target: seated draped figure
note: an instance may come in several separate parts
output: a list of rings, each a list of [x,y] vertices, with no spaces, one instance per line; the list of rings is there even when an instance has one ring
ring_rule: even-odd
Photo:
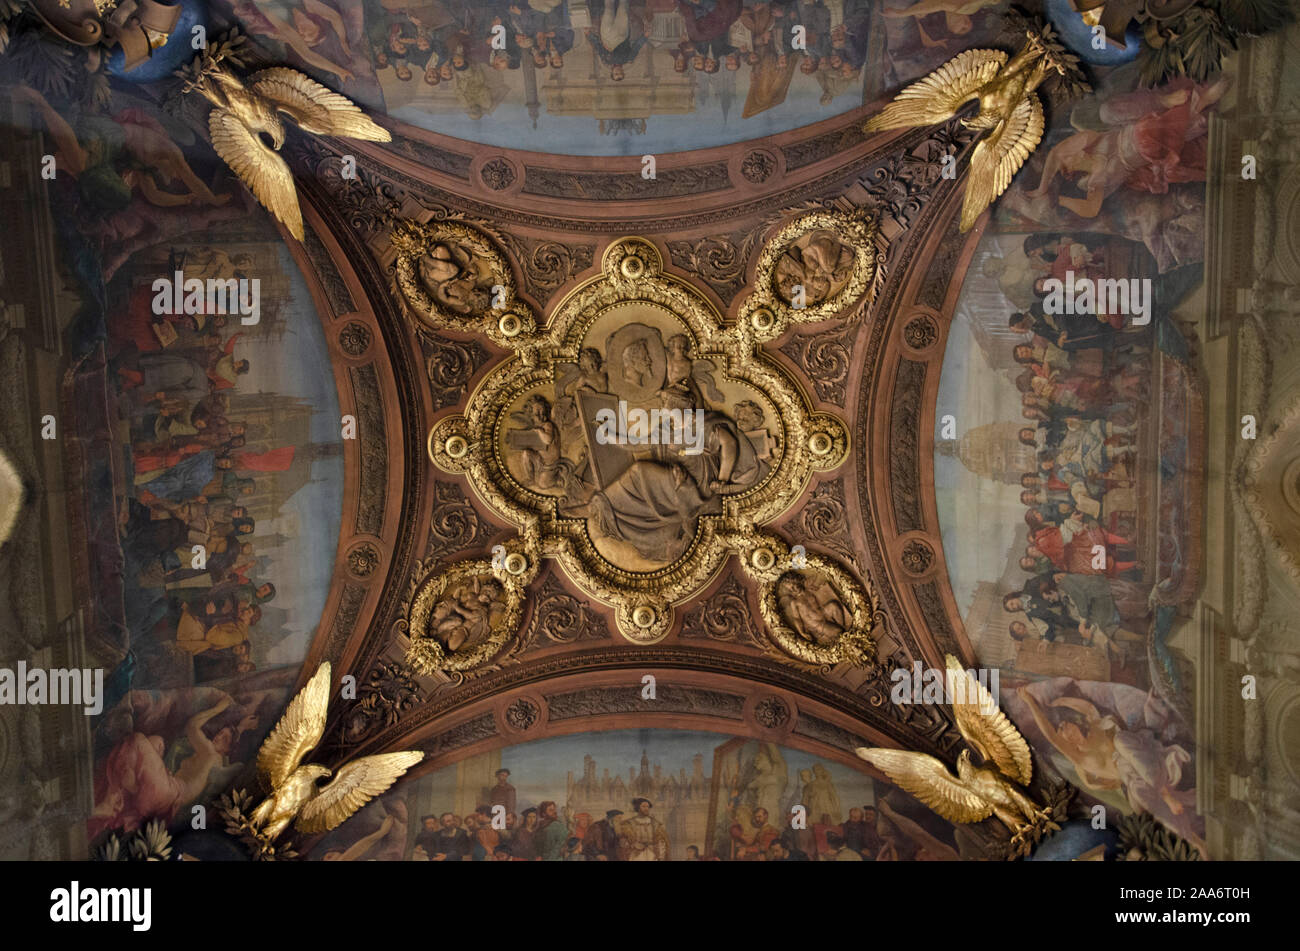
[[[611,562],[633,571],[667,565],[685,554],[695,536],[699,516],[720,513],[723,496],[752,489],[767,477],[776,437],[768,428],[767,400],[755,388],[718,377],[714,361],[698,357],[693,340],[669,313],[638,307],[635,321],[604,317],[589,329],[575,364],[562,364],[555,383],[535,388],[515,401],[503,439],[503,453],[510,475],[525,489],[556,497],[561,515],[585,519],[593,544]]]

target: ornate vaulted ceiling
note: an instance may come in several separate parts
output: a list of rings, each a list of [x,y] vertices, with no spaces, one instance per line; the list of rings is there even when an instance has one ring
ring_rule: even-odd
[[[640,161],[554,156],[478,148],[388,120],[394,141],[382,146],[311,141],[294,151],[309,232],[297,254],[327,330],[343,412],[358,419],[356,444],[348,446],[341,571],[304,671],[324,660],[373,682],[373,703],[332,721],[328,737],[340,754],[404,748],[427,749],[426,770],[493,747],[580,729],[653,725],[692,727],[780,740],[852,763],[855,746],[879,744],[947,753],[957,738],[940,712],[888,703],[889,672],[914,662],[940,667],[945,651],[971,658],[946,580],[932,485],[934,403],[947,319],[980,231],[957,232],[958,188],[940,175],[940,157],[966,149],[973,136],[954,123],[931,131],[866,136],[858,111],[750,145],[659,155],[657,177],[645,179]],[[682,557],[601,556],[581,519],[565,519],[505,469],[448,456],[447,439],[460,435],[486,460],[513,455],[487,451],[506,408],[521,406],[527,383],[493,415],[494,383],[514,366],[549,384],[562,381],[580,346],[600,342],[565,329],[618,300],[651,301],[696,332],[701,357],[719,354],[773,411],[770,430],[784,448],[762,499],[733,503]],[[467,665],[445,652],[418,672],[408,664],[435,624],[421,602],[477,573],[489,578],[500,549],[523,555],[520,577],[496,570],[511,586],[501,636]],[[763,601],[773,587],[795,544],[857,605],[862,650],[805,650]],[[852,281],[800,312],[779,295],[775,262],[790,246],[821,232],[856,257]],[[456,311],[419,295],[418,256],[440,245],[474,257],[488,276],[480,283],[509,287],[507,306]],[[827,420],[835,447],[813,454],[814,420]],[[507,337],[500,318],[508,313],[529,328]],[[631,617],[638,604],[655,613],[644,629]],[[657,680],[655,700],[641,698],[647,673]],[[644,268],[618,270],[630,247]],[[356,156],[356,179],[341,175],[345,155]]]
[[[1270,0],[997,3],[689,0],[125,2],[0,4],[0,119],[13,134],[0,188],[15,225],[0,242],[0,548],[0,856],[153,855],[170,839],[188,856],[441,857],[546,858],[846,858],[1287,856],[1299,852],[1297,721],[1297,338],[1289,323],[1298,279],[1295,28]],[[398,764],[337,822],[306,820],[276,843],[245,789],[287,802],[291,771],[278,721],[321,736],[310,761],[356,778],[356,762]],[[933,788],[903,770],[972,769],[964,738],[1012,811],[932,815]],[[969,706],[897,687],[899,674],[942,673],[949,657],[984,674],[1001,709],[977,743]],[[7,701],[5,674],[23,669],[102,671],[102,709]],[[1119,308],[1074,310],[1076,279],[1108,288]],[[189,810],[217,809],[230,835],[184,825]],[[520,826],[488,825],[500,805]]]

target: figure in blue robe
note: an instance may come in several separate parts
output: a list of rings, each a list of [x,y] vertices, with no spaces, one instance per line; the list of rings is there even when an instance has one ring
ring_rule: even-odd
[[[157,497],[178,503],[188,501],[198,496],[203,488],[213,480],[216,472],[216,456],[212,450],[204,450],[189,457],[165,470],[157,477],[141,486]]]

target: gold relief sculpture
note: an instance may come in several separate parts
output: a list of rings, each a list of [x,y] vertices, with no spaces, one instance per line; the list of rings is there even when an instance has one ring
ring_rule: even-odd
[[[960,733],[984,761],[978,767],[972,764],[969,749],[963,749],[958,758],[956,777],[939,759],[923,753],[883,748],[859,748],[856,753],[946,820],[958,823],[974,823],[995,815],[1012,833],[1010,856],[1026,855],[1046,833],[1059,829],[1052,806],[1041,807],[1022,791],[1032,780],[1032,758],[1027,742],[998,706],[992,695],[950,654],[946,656],[951,707]]]
[[[739,315],[757,341],[776,339],[792,324],[815,322],[839,316],[856,303],[872,299],[881,272],[874,222],[863,209],[849,213],[832,210],[818,210],[802,216],[782,228],[764,247],[757,262],[753,292],[743,304]]]
[[[1057,41],[1051,26],[1026,30],[1026,46],[1012,58],[1000,50],[978,49],[964,51],[923,79],[904,88],[889,105],[864,125],[866,131],[934,125],[952,119],[969,101],[976,100],[981,108],[974,118],[960,121],[968,128],[988,131],[973,150],[960,221],[961,232],[968,231],[987,207],[1006,190],[1014,176],[1041,140],[1044,128],[1043,109],[1036,91],[1053,70],[1075,87],[1087,88],[1074,56]]]
[[[419,568],[396,632],[410,638],[406,661],[425,675],[441,673],[456,679],[484,667],[502,650],[516,631],[522,616],[526,584],[536,573],[536,558],[527,556],[517,543],[510,551],[501,550],[491,563],[477,560],[457,563],[433,573],[427,563]]]
[[[792,548],[776,536],[754,533],[735,544],[744,571],[760,585],[760,610],[772,639],[784,653],[806,663],[827,669],[843,662],[865,667],[873,659],[876,646],[872,634],[883,621],[882,609],[870,590],[865,590],[840,566],[828,558]]]
[[[364,115],[350,100],[292,69],[279,67],[261,70],[244,81],[223,63],[227,58],[237,62],[240,36],[231,41],[214,44],[182,71],[185,92],[196,91],[214,105],[208,120],[212,147],[268,211],[277,217],[300,242],[305,236],[292,172],[278,153],[286,137],[281,112],[304,130],[315,134],[375,141],[391,141],[391,135]]]
[[[320,741],[325,731],[331,680],[331,665],[325,661],[292,701],[258,753],[258,772],[271,788],[271,794],[246,817],[241,806],[247,797],[241,791],[226,802],[227,823],[253,846],[259,858],[275,855],[275,841],[292,823],[301,833],[312,834],[334,829],[373,798],[380,795],[425,755],[418,751],[396,752],[363,757],[342,765],[323,787],[318,782],[333,772],[324,766],[301,762]]]
[[[393,265],[400,295],[419,321],[430,328],[482,332],[502,344],[531,339],[536,327],[526,307],[516,299],[514,279],[506,259],[490,238],[469,225],[455,221],[437,220],[422,224],[400,222],[391,236],[391,248],[397,253]]]
[[[798,498],[812,472],[838,467],[848,456],[848,430],[836,416],[813,412],[792,378],[761,354],[749,322],[728,326],[690,284],[665,273],[655,246],[635,237],[611,244],[602,261],[602,274],[575,289],[556,307],[546,332],[513,335],[504,342],[517,353],[486,376],[468,400],[465,414],[440,419],[429,435],[429,457],[442,470],[462,474],[492,511],[520,529],[522,549],[558,560],[568,576],[596,599],[614,606],[619,630],[632,642],[648,644],[665,637],[673,621],[673,607],[705,586],[731,553],[751,550],[757,526],[775,519]],[[783,622],[773,625],[774,644],[793,658],[820,665],[867,658],[872,617],[864,593],[837,566],[815,565],[844,607],[838,634],[823,626],[813,642]],[[431,592],[409,614],[413,660],[417,635],[428,640],[432,667],[463,670],[488,662],[487,648],[461,659],[434,645]],[[857,277],[839,274],[825,290],[833,299],[849,292]],[[809,236],[799,249],[813,248],[818,238],[810,226],[788,240]],[[449,582],[426,580],[427,592],[442,591]]]

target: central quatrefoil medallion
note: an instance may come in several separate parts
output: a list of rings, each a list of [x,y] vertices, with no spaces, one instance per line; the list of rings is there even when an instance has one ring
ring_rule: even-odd
[[[758,530],[785,512],[803,493],[814,471],[838,468],[848,456],[849,433],[841,418],[813,410],[800,386],[759,347],[794,322],[825,318],[868,291],[876,265],[869,228],[861,216],[849,217],[861,242],[846,244],[854,229],[785,228],[760,261],[760,279],[736,322],[727,326],[711,303],[687,281],[666,273],[656,246],[640,238],[620,238],[604,252],[601,274],[574,289],[554,308],[548,325],[539,329],[508,287],[497,286],[497,316],[481,310],[460,321],[428,293],[421,257],[453,261],[459,252],[440,250],[433,235],[421,243],[410,230],[395,269],[415,287],[407,299],[429,324],[479,329],[515,351],[471,392],[464,413],[439,419],[429,434],[429,458],[443,471],[464,474],[479,499],[520,533],[489,562],[464,562],[414,582],[405,624],[412,640],[412,661],[425,668],[459,672],[479,667],[498,652],[521,616],[524,590],[543,558],[552,558],[591,597],[615,607],[620,632],[635,643],[653,643],[668,634],[675,606],[703,589],[733,554],[761,588],[760,603],[779,649],[809,663],[863,662],[871,652],[875,605],[864,587],[833,561],[795,551],[777,536]],[[806,315],[788,300],[794,266],[805,268],[812,302]],[[476,271],[506,273],[502,267],[484,266]]]

